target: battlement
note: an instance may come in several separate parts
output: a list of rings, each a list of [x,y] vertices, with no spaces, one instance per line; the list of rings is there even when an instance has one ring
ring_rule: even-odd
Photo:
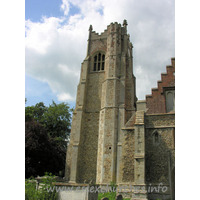
[[[111,24],[106,27],[108,28],[103,31],[105,32],[99,33],[95,32],[97,31],[92,31],[92,25],[90,25],[90,29],[89,30],[91,34],[90,37],[92,38],[90,38],[91,40],[106,39],[110,33],[112,33],[116,32],[120,34],[125,33],[125,30],[127,21],[122,27],[120,23],[115,22],[113,23],[114,22],[110,23]]]

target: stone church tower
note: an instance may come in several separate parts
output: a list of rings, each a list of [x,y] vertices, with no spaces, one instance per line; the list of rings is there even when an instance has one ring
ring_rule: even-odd
[[[111,23],[104,32],[99,35],[92,30],[92,26],[90,26],[86,59],[82,62],[80,81],[77,88],[76,107],[73,113],[70,141],[67,152],[66,161],[65,178],[67,186],[81,185],[81,183],[95,183],[102,186],[115,182],[120,187],[126,187],[130,185],[129,191],[121,190],[117,191],[125,198],[140,199],[175,199],[175,58],[171,58],[171,65],[166,65],[166,73],[161,73],[161,80],[158,81],[157,88],[152,88],[152,95],[146,95],[146,99],[137,101],[135,88],[135,77],[133,74],[133,63],[132,50],[133,46],[130,41],[127,32],[127,21],[124,20],[123,25],[116,23]],[[130,187],[140,188],[138,191]]]
[[[111,23],[103,33],[99,34],[93,31],[90,24],[87,52],[86,57],[82,64],[81,68],[80,81],[77,88],[76,107],[73,113],[70,142],[67,152],[65,174],[66,180],[70,183],[87,183],[91,181],[98,184],[106,184],[112,181],[118,183],[123,181],[119,172],[121,167],[120,162],[122,142],[123,128],[136,110],[135,76],[133,74],[133,63],[132,50],[133,46],[129,39],[129,34],[127,34],[127,21],[124,20],[123,25],[116,23]]]

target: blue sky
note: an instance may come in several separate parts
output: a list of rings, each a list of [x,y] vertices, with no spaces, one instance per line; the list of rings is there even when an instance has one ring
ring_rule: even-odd
[[[56,0],[42,0],[44,1],[36,0],[26,0],[25,3],[25,20],[30,20],[34,22],[40,22],[42,16],[53,17],[51,16],[58,17],[62,14],[59,5],[63,4],[62,3],[62,1]],[[44,83],[30,76],[26,75],[25,76],[25,95],[28,101],[27,100],[26,106],[34,105],[39,102],[43,102],[48,106],[51,102],[52,98],[57,103],[60,103],[52,92],[48,84],[49,83]]]
[[[25,19],[27,20],[29,19],[35,22],[40,21],[42,15],[49,17],[54,16],[54,17],[58,17],[63,14],[62,13],[59,7],[62,3],[62,0],[41,0],[26,0],[25,3]]]
[[[145,95],[151,93],[151,88],[157,87],[157,80],[160,80],[160,74],[166,71],[166,65],[171,64],[171,57],[175,57],[175,4],[174,0],[163,1],[157,0],[150,1],[146,0],[141,1],[135,0],[83,0],[45,0],[41,1],[37,0],[26,0],[25,5],[25,96],[27,100],[26,106],[34,105],[42,100],[47,107],[53,100],[58,103],[63,102],[68,102],[72,108],[75,106],[77,83],[78,85],[81,64],[86,55],[89,24],[93,24],[93,30],[99,33],[103,32],[111,22],[117,22],[122,24],[125,18],[128,22],[128,32],[130,35],[130,39],[134,47],[133,54],[134,60],[133,71],[136,78],[136,93],[139,100],[145,99]]]
[[[44,1],[36,0],[26,0],[25,3],[25,20],[30,20],[33,22],[41,22],[42,17],[44,16],[48,18],[51,17],[55,17],[60,18],[63,14],[63,12],[60,7],[62,4],[62,0],[42,0]],[[63,102],[58,100],[56,96],[52,91],[47,82],[43,82],[36,79],[26,74],[25,77],[25,94],[28,101],[26,102],[26,106],[29,106],[34,105],[39,102],[43,101],[47,107],[52,101],[53,100],[57,103]],[[79,9],[71,4],[70,5],[70,11],[69,15],[73,15],[79,12]],[[74,101],[69,101],[70,106],[72,107],[76,106]],[[68,17],[66,17],[67,21]]]
[[[62,0],[26,0],[25,3],[25,18],[26,20],[30,19],[32,21],[37,22],[41,21],[41,16],[52,17],[59,17],[63,15],[63,12],[60,7],[62,4]],[[80,11],[77,7],[70,3],[70,11],[69,15],[73,15],[79,12]]]

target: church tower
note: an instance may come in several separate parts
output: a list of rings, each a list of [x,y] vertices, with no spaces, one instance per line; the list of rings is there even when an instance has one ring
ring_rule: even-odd
[[[127,21],[124,20],[123,25],[116,23],[111,23],[103,33],[99,34],[93,31],[92,24],[89,28],[89,34],[86,59],[83,62],[81,68],[80,81],[77,88],[76,107],[73,113],[70,142],[67,150],[65,176],[67,181],[71,183],[87,183],[91,181],[98,184],[106,184],[112,181],[118,183],[119,162],[121,142],[122,129],[136,110],[135,76],[133,74],[133,63],[132,50],[133,46],[129,39],[127,32]]]

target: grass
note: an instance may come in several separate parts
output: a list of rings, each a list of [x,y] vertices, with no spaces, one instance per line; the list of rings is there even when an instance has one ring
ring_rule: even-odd
[[[100,200],[104,197],[110,198],[108,199],[111,200],[115,200],[116,194],[116,192],[109,192],[105,193],[99,193],[98,196],[98,200]]]
[[[34,178],[26,179],[25,182],[25,200],[48,200],[46,199],[56,200],[58,199],[58,195],[57,195],[56,191],[51,192],[47,192],[47,187],[52,186],[52,182],[55,181],[55,176],[54,176],[50,173],[46,173],[43,179],[42,180],[42,184],[41,184],[39,189],[37,191],[36,188],[36,180]]]
[[[104,197],[106,197],[110,200],[115,200],[116,194],[116,192],[108,192],[106,193],[99,193],[98,196],[98,200],[100,200]],[[123,200],[130,200],[130,198],[123,198]]]

